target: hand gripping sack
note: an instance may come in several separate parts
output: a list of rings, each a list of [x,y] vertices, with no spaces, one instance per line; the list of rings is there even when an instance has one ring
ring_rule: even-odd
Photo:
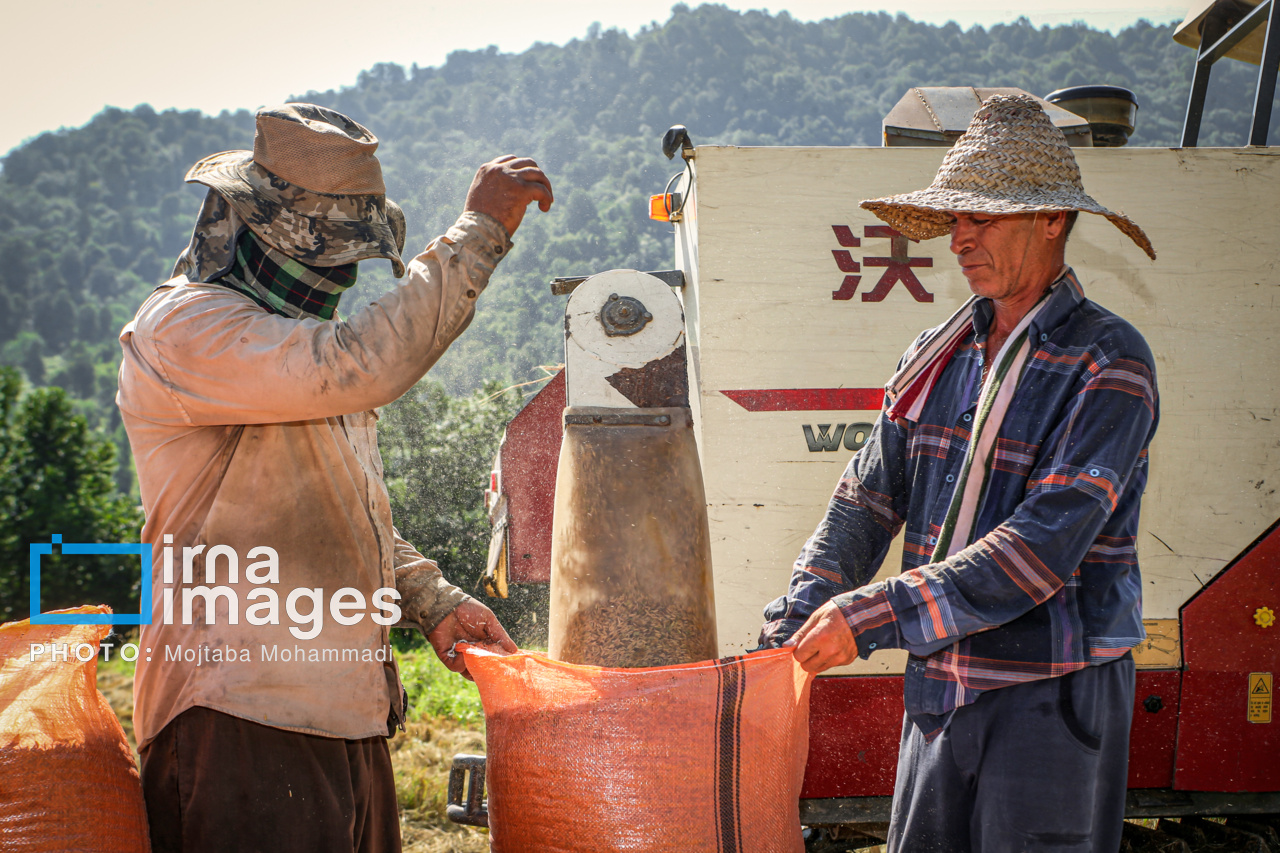
[[[467,665],[480,690],[486,717],[488,806],[491,849],[503,853],[604,853],[608,851],[763,853],[803,850],[798,805],[808,748],[808,701],[811,676],[800,668],[789,649],[768,650],[720,660],[644,669],[612,669],[563,663],[529,651],[507,656],[467,647]]]
[[[126,853],[149,850],[148,826],[137,767],[118,719],[96,686],[98,644],[111,628],[107,625],[32,625],[26,620],[0,625],[0,848],[7,852],[61,851]],[[109,608],[85,606],[56,613],[79,614],[110,614]],[[80,656],[87,656],[84,645],[93,649],[88,661],[77,660],[76,649],[81,644]],[[44,652],[33,660],[32,645],[44,644]],[[65,658],[54,659],[54,646],[67,650]]]

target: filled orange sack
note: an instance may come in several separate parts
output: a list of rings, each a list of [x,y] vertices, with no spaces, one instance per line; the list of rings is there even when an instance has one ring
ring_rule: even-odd
[[[808,748],[808,697],[811,678],[795,661],[790,649],[768,650],[720,660],[645,669],[611,669],[562,663],[529,651],[504,657],[478,648],[464,648],[467,666],[479,689],[486,716],[488,807],[491,849],[508,853],[601,853],[611,851],[759,853],[803,850],[798,805]]]
[[[98,643],[111,631],[108,625],[32,625],[26,620],[0,625],[0,848],[9,853],[32,851],[149,851],[148,827],[138,771],[120,723],[96,685]],[[110,614],[109,607],[85,607],[53,612],[73,614]],[[91,645],[95,654],[86,661],[76,659],[77,644]],[[54,660],[54,645],[66,647],[66,658]],[[32,645],[43,644],[47,649],[33,660]]]

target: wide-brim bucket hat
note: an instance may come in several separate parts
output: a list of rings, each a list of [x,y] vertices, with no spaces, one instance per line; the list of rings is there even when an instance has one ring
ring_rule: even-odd
[[[994,95],[977,109],[967,130],[947,153],[931,185],[920,191],[864,201],[860,205],[903,234],[919,241],[949,234],[954,212],[1002,215],[1055,211],[1078,211],[1100,215],[1108,219],[1154,260],[1157,254],[1145,232],[1128,217],[1103,207],[1084,191],[1079,167],[1063,133],[1053,124],[1036,99],[1025,95]]]
[[[275,249],[306,264],[321,267],[338,266],[376,257],[391,260],[396,278],[405,274],[401,253],[405,236],[404,212],[386,198],[381,169],[375,153],[379,141],[369,130],[341,113],[316,105],[292,103],[258,111],[253,150],[226,151],[204,158],[190,169],[185,180],[207,186],[223,195],[242,220],[262,240]]]

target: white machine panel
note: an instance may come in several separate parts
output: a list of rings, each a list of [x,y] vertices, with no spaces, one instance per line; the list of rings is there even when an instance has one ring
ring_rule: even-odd
[[[591,276],[573,291],[566,310],[566,374],[568,406],[630,408],[636,405],[609,383],[609,377],[627,369],[639,369],[668,356],[684,344],[684,313],[679,299],[667,284],[653,276],[632,270],[614,270]]]
[[[721,654],[734,654],[754,645],[764,604],[785,591],[793,560],[820,518],[840,474],[879,411],[878,392],[915,335],[947,318],[970,293],[944,238],[918,243],[886,234],[883,223],[858,206],[861,200],[928,186],[943,155],[943,149],[701,147],[696,152],[697,185],[677,232],[677,258],[685,267],[693,394],[710,516]],[[1280,516],[1280,250],[1280,149],[1266,149],[1077,149],[1086,188],[1101,203],[1130,215],[1148,232],[1160,257],[1154,263],[1106,220],[1082,213],[1067,250],[1087,296],[1134,323],[1155,353],[1161,412],[1138,541],[1147,619],[1177,619],[1179,607]],[[902,659],[877,658],[854,666],[857,672],[900,671]],[[883,573],[897,573],[901,553],[894,548]]]

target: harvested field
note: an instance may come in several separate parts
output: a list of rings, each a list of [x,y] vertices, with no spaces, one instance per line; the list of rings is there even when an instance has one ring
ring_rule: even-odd
[[[452,758],[457,753],[485,753],[485,741],[483,731],[461,727],[448,720],[413,721],[389,743],[396,779],[397,798],[400,806],[402,834],[405,853],[482,853],[489,849],[487,831],[455,825],[448,820],[445,813],[448,771]]]

